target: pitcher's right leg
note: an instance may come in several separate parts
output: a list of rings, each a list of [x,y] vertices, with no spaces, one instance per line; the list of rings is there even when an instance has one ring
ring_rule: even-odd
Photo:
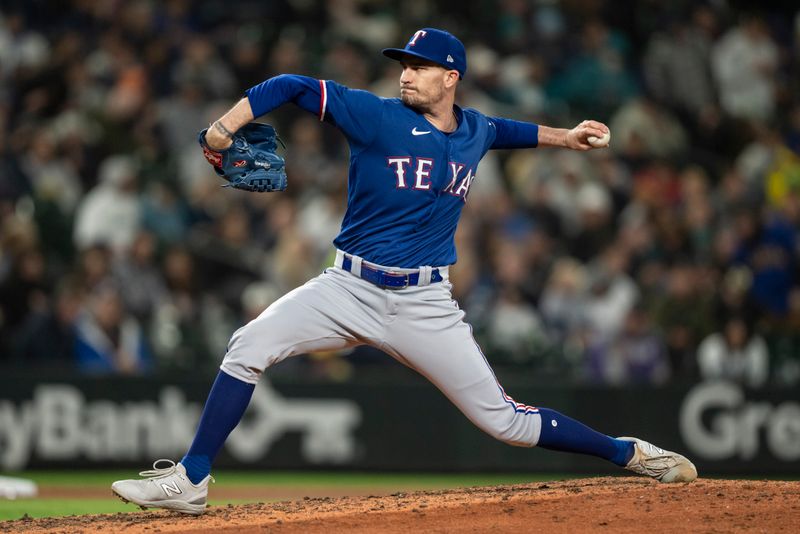
[[[219,373],[206,402],[193,443],[181,462],[161,469],[154,465],[154,470],[140,473],[145,479],[116,481],[111,488],[121,498],[144,507],[158,507],[191,514],[201,514],[205,509],[211,465],[231,431],[237,426],[247,408],[256,383],[265,369],[289,356],[319,350],[334,350],[359,344],[373,336],[376,320],[367,316],[369,310],[365,303],[369,296],[354,294],[340,274],[332,272],[323,274],[278,300],[255,319],[234,333]]]
[[[364,340],[376,336],[377,325],[373,319],[365,316],[369,311],[362,301],[370,296],[356,298],[349,287],[342,282],[348,280],[332,268],[280,298],[257,317],[232,334],[227,351],[220,368],[226,373],[247,383],[256,384],[265,369],[291,356],[317,351],[336,350],[362,344]]]

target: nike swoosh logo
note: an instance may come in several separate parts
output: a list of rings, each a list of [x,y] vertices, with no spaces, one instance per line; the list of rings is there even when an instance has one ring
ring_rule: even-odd
[[[415,136],[423,135],[431,133],[431,131],[418,131],[416,127],[414,127],[411,133]]]

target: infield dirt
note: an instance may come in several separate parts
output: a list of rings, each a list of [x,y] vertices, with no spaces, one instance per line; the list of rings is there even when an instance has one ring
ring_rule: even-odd
[[[660,484],[649,479],[606,477],[555,482],[415,492],[378,496],[338,497],[308,497],[293,501],[210,507],[205,515],[198,517],[185,516],[163,511],[138,512],[58,518],[24,519],[0,523],[0,532],[32,532],[86,533],[93,532],[154,533],[195,532],[199,533],[242,532],[312,533],[367,532],[463,532],[634,533],[696,532],[701,533],[754,532],[800,532],[800,482],[701,479],[689,484]]]

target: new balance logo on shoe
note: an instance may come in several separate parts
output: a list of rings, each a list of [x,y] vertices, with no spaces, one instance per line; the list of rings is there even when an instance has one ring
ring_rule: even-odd
[[[178,495],[183,493],[179,487],[176,481],[171,484],[163,483],[162,482],[161,486],[167,497],[174,495]]]
[[[162,459],[154,462],[153,469],[140,472],[143,479],[129,479],[117,481],[112,484],[112,491],[125,502],[131,502],[143,508],[161,508],[193,515],[199,515],[205,513],[209,482],[215,481],[209,474],[196,485],[189,482],[184,465],[170,460]]]

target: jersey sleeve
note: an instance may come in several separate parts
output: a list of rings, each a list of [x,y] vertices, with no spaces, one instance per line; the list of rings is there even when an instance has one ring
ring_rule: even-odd
[[[489,135],[495,135],[490,144],[490,149],[531,148],[537,147],[538,143],[538,131],[539,127],[537,124],[496,117],[487,117],[489,124]]]
[[[320,83],[322,91],[322,104],[320,114],[320,120],[324,120],[335,125],[353,142],[364,147],[370,145],[379,132],[384,107],[382,99],[367,91],[352,89],[329,80]]]
[[[269,79],[247,90],[246,93],[255,117],[259,117],[286,103],[290,102],[318,116],[319,120],[333,124],[343,132],[353,144],[368,146],[377,135],[382,111],[382,99],[366,91],[352,89],[328,80],[322,80],[298,75],[284,74]]]

